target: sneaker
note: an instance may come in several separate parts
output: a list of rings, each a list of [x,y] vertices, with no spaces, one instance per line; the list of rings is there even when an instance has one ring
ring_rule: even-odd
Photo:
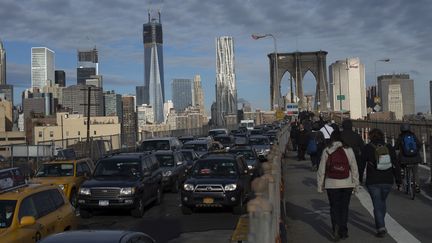
[[[339,227],[337,226],[335,226],[335,228],[333,232],[333,239],[336,243],[337,242],[340,240]]]
[[[378,230],[378,231],[376,235],[378,238],[382,238],[385,237],[385,236],[387,232],[385,229],[382,229]]]

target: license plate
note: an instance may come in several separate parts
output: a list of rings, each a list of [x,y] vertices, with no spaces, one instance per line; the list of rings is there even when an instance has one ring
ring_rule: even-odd
[[[212,198],[204,198],[203,201],[204,204],[210,204],[214,203],[214,199]]]
[[[100,200],[99,202],[99,206],[108,206],[109,205],[109,201],[107,200]]]

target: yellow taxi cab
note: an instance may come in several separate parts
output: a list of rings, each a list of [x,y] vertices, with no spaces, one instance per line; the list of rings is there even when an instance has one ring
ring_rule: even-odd
[[[20,242],[36,242],[49,235],[65,231],[76,229],[77,221],[73,208],[58,186],[37,184],[26,184],[24,177],[18,168],[0,169],[0,241],[9,243]]]
[[[86,159],[70,160],[58,160],[45,163],[40,166],[31,182],[36,183],[54,185],[58,185],[63,191],[66,196],[70,201],[73,206],[76,207],[77,197],[77,193],[81,185],[92,173],[94,169],[94,164],[90,159],[84,158]]]

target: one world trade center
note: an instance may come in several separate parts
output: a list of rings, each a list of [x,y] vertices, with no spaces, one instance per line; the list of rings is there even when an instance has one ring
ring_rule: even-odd
[[[163,43],[162,28],[160,12],[158,12],[158,18],[152,18],[150,12],[148,14],[148,23],[143,25],[144,60],[145,69],[144,72],[144,94],[143,101],[152,106],[154,114],[155,123],[162,123],[164,120],[163,110],[164,100],[164,81],[163,58]]]

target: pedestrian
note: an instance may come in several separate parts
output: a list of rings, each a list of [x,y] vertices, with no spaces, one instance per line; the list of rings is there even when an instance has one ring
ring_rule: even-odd
[[[293,151],[297,151],[297,143],[299,130],[298,129],[299,124],[296,118],[295,121],[291,123],[290,136]]]
[[[358,171],[354,153],[352,149],[342,142],[341,136],[339,131],[334,131],[331,135],[331,143],[324,149],[317,174],[317,180],[318,192],[323,192],[324,188],[326,190],[330,206],[330,211],[333,237],[335,241],[348,238],[348,228],[347,226],[350,200],[353,190],[357,191],[359,186]]]
[[[359,179],[360,183],[363,183],[363,176],[364,166],[362,169],[362,165],[365,163],[360,163],[361,161],[361,152],[365,144],[361,136],[353,131],[352,128],[353,124],[351,119],[347,119],[342,122],[342,127],[341,136],[343,143],[348,145],[348,146],[352,148],[355,155],[358,167],[359,175]]]
[[[401,132],[398,137],[395,147],[396,150],[399,150],[399,154],[398,159],[400,164],[402,168],[406,167],[408,165],[413,166],[413,175],[415,179],[416,186],[416,192],[418,193],[420,192],[418,170],[418,165],[421,161],[420,150],[421,144],[414,133],[410,129],[410,125],[406,123],[402,123],[400,127]]]
[[[332,133],[334,130],[330,125],[331,123],[329,121],[325,124],[324,125],[320,130],[323,134],[326,142],[326,145],[329,145],[330,143],[330,137]]]
[[[312,171],[317,171],[322,153],[323,150],[325,146],[325,141],[324,136],[320,130],[320,125],[317,121],[312,124],[312,131],[310,135],[307,147],[307,152],[310,156],[312,165]]]
[[[299,126],[298,139],[298,150],[297,157],[299,161],[304,160],[306,160],[305,155],[308,142],[309,138],[309,132],[305,129],[303,124],[300,124]]]
[[[371,198],[373,204],[375,224],[377,232],[376,237],[384,237],[387,232],[385,225],[386,205],[386,199],[392,188],[395,181],[397,185],[401,184],[401,172],[394,148],[390,145],[385,143],[383,131],[377,129],[372,129],[369,133],[370,142],[364,148],[362,152],[362,157],[361,161],[366,165],[361,166],[362,170],[366,169],[366,186]],[[360,174],[364,173],[360,170]]]

